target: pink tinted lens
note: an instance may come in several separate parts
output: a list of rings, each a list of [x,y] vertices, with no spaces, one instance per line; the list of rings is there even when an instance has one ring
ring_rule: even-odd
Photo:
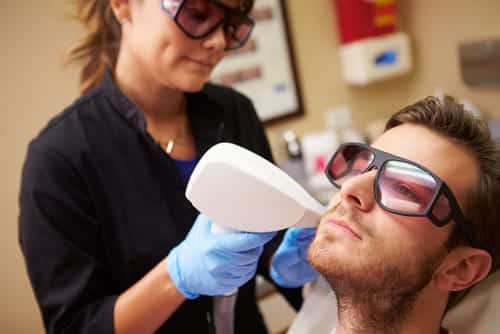
[[[434,177],[424,170],[415,165],[404,162],[396,161],[388,161],[380,172],[377,187],[378,196],[382,205],[390,209],[409,214],[423,214],[428,207],[437,189],[437,185]]]
[[[203,36],[220,23],[224,18],[224,9],[206,0],[186,0],[181,10],[178,14],[177,21],[182,28],[191,35],[195,37]]]
[[[442,221],[446,221],[449,217],[451,214],[451,207],[447,198],[444,194],[441,194],[437,200],[433,208],[432,213],[438,220]]]
[[[366,170],[374,158],[373,153],[367,149],[362,147],[353,145],[351,146],[347,145],[337,152],[333,160],[327,168],[328,168],[327,172],[332,179],[340,186],[347,180],[353,177],[361,174],[366,171]]]
[[[232,17],[225,28],[227,47],[229,49],[233,49],[239,47],[248,37],[252,29],[252,25],[248,22],[242,21],[242,19],[238,17]]]

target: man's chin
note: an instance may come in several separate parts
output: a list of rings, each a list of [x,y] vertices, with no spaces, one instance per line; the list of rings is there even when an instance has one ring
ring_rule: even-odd
[[[342,238],[326,233],[322,234],[318,234],[308,249],[308,262],[319,272],[325,276],[332,271],[336,271],[339,267],[343,268],[347,267],[352,268],[361,265],[360,261],[363,257],[361,253],[362,249],[359,243],[352,240],[347,237],[342,236]]]
[[[396,294],[415,293],[428,284],[435,269],[443,259],[442,251],[424,259],[419,259],[401,254],[397,260],[382,252],[377,254],[367,251],[362,254],[345,248],[341,245],[334,245],[316,238],[308,249],[308,260],[312,267],[324,276],[336,293],[356,294],[362,292],[376,295],[388,289]]]
[[[328,277],[339,269],[339,267],[344,267],[346,265],[342,263],[348,260],[338,254],[333,254],[337,252],[335,252],[331,244],[327,242],[323,242],[317,238],[316,238],[309,248],[308,251],[308,261],[312,267],[322,274],[324,277]],[[352,267],[352,261],[348,264]]]

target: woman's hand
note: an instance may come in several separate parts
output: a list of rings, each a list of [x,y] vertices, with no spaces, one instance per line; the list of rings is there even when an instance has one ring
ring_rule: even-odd
[[[263,246],[275,236],[276,232],[264,233],[236,232],[217,234],[211,232],[212,221],[205,216],[200,214],[184,241],[174,248],[167,257],[167,271],[178,290],[188,299],[193,299],[201,295],[221,295],[235,290],[252,278],[255,274],[259,258],[263,250]]]
[[[273,258],[271,266],[271,276],[278,285],[289,288],[299,287],[306,283],[315,279],[319,276],[319,273],[311,267],[307,261],[307,250],[314,237],[316,232],[316,228],[289,228],[286,232],[284,237]]]

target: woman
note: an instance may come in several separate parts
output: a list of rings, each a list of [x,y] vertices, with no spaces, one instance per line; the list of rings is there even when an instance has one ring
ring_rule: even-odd
[[[253,23],[248,16],[254,0],[215,1],[207,0],[79,0],[79,17],[90,31],[85,40],[71,52],[72,58],[86,61],[82,72],[82,97],[53,119],[30,145],[24,167],[20,198],[20,242],[32,284],[48,333],[145,333],[157,331],[161,333],[207,333],[213,330],[212,296],[239,289],[235,310],[235,333],[261,333],[266,331],[255,301],[255,271],[268,277],[270,258],[276,246],[276,238],[263,249],[274,234],[237,233],[226,235],[209,234],[211,222],[196,211],[184,196],[186,182],[198,159],[210,147],[219,141],[231,141],[272,160],[271,152],[250,100],[232,90],[205,84],[213,68],[223,57],[226,50],[241,47],[251,33]],[[296,305],[300,302],[295,290],[289,290],[294,295]]]

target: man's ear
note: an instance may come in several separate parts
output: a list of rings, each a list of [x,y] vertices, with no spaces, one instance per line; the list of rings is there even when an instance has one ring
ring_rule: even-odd
[[[129,0],[110,0],[110,5],[115,17],[119,23],[130,21],[131,16],[131,12],[130,7],[131,5]]]
[[[436,286],[445,291],[460,291],[475,285],[486,277],[490,271],[492,260],[490,254],[484,250],[470,247],[457,247],[449,253],[436,271],[433,280]]]

